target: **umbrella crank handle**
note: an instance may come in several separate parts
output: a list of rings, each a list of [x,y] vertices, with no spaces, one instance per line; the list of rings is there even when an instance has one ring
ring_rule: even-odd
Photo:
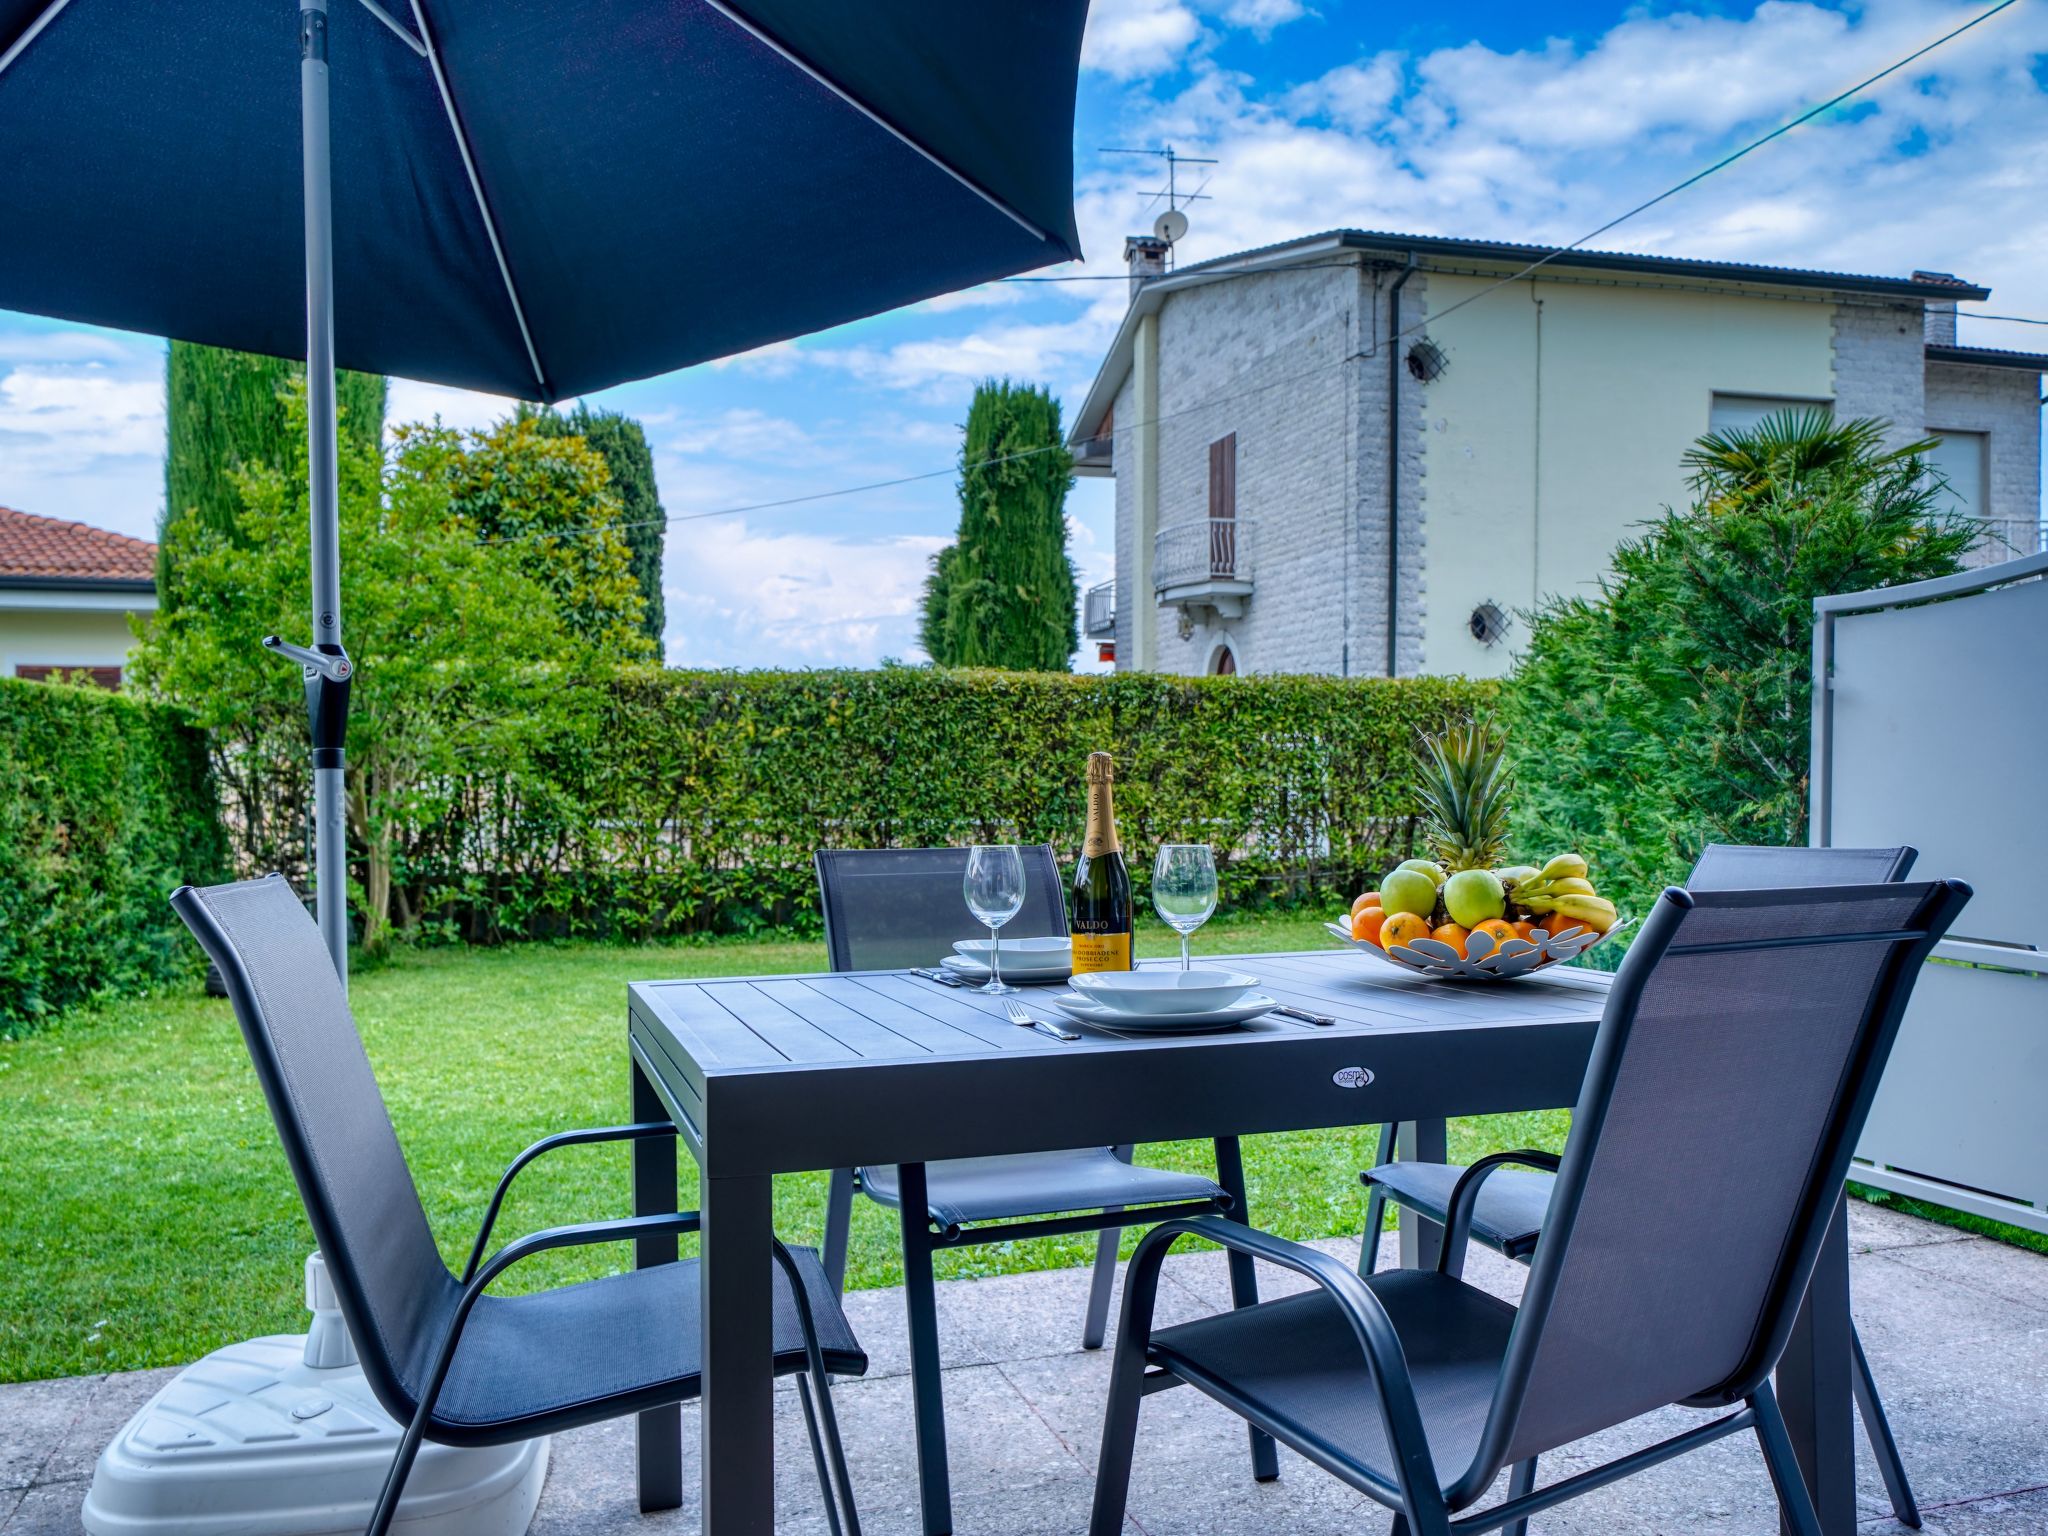
[[[267,649],[301,665],[310,684],[316,676],[335,683],[345,683],[353,676],[353,666],[345,651],[323,652],[292,644],[275,635],[263,637],[261,644]]]

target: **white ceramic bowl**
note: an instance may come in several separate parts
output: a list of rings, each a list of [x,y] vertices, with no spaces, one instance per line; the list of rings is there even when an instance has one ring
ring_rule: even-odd
[[[1056,937],[1045,937],[1002,939],[1000,946],[1002,961],[1006,969],[1014,966],[1021,971],[1051,969],[1071,965],[1072,955],[1071,939]],[[957,941],[953,947],[956,953],[985,967],[990,963],[991,945],[987,938]]]
[[[1105,1006],[1136,1015],[1187,1014],[1229,1008],[1259,983],[1256,977],[1214,968],[1181,969],[1174,968],[1079,973],[1070,978],[1073,989]]]

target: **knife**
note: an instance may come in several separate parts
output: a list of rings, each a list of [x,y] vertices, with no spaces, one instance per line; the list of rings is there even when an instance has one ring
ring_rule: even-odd
[[[958,988],[967,984],[953,973],[942,969],[912,967],[912,973],[948,987]]]
[[[1268,1011],[1317,1026],[1332,1026],[1337,1022],[1333,1017],[1316,1014],[1290,1005],[1277,1005]]]

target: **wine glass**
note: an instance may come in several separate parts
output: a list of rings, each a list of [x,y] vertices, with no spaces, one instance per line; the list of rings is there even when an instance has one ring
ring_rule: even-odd
[[[1179,934],[1181,942],[1181,968],[1189,969],[1189,937],[1211,917],[1217,904],[1218,883],[1212,850],[1208,845],[1167,845],[1160,847],[1153,872],[1152,898],[1159,917]]]
[[[978,990],[992,994],[1004,994],[1019,990],[1001,981],[999,929],[1021,910],[1025,892],[1023,864],[1017,845],[977,845],[971,850],[963,882],[964,900],[975,918],[989,929],[991,938],[991,979]]]

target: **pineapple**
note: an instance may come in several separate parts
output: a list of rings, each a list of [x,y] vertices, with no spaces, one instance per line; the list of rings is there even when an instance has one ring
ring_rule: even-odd
[[[1468,869],[1490,869],[1500,859],[1506,839],[1512,776],[1504,761],[1505,742],[1491,717],[1478,717],[1466,725],[1453,727],[1437,737],[1423,736],[1418,753],[1418,772],[1426,835],[1431,853],[1450,875]]]

